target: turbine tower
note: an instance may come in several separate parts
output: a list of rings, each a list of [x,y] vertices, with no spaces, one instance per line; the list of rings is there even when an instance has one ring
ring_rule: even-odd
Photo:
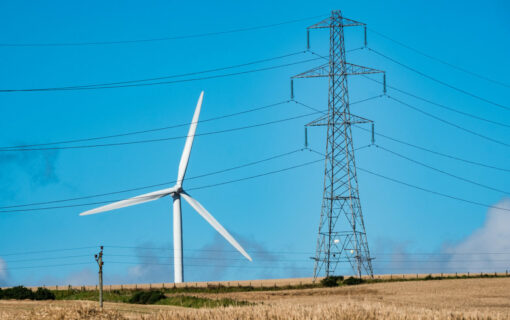
[[[293,99],[293,79],[325,77],[329,79],[328,104],[328,113],[306,126],[327,126],[323,197],[316,249],[314,272],[314,279],[322,275],[328,276],[334,275],[337,265],[341,262],[349,262],[354,273],[360,277],[363,272],[373,277],[373,271],[363,218],[359,195],[353,144],[351,125],[361,123],[372,123],[372,121],[353,115],[350,111],[348,89],[348,75],[383,73],[383,71],[357,65],[346,62],[344,35],[344,27],[355,26],[362,26],[366,28],[366,24],[343,17],[340,10],[332,11],[331,16],[307,28],[307,45],[309,49],[309,29],[329,29],[330,35],[329,61],[323,65],[292,77],[291,82],[291,95]]]
[[[174,282],[179,283],[183,282],[183,259],[182,248],[183,248],[182,235],[181,196],[185,200],[215,229],[235,248],[245,257],[250,261],[253,261],[248,254],[242,247],[220,223],[196,200],[183,190],[183,182],[188,164],[191,150],[202,104],[204,92],[202,91],[199,98],[189,130],[179,165],[177,182],[175,186],[161,190],[141,195],[131,198],[113,203],[94,209],[83,212],[79,216],[89,215],[135,205],[155,200],[170,195],[173,199],[173,234],[174,256]]]

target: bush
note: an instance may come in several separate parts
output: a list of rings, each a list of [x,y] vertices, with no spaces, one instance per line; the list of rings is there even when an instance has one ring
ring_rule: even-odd
[[[136,293],[130,298],[129,303],[144,304],[153,304],[165,298],[167,298],[166,297],[163,292],[155,290],[150,290],[152,291],[141,291]]]
[[[55,300],[55,294],[48,289],[39,287],[36,292],[35,292],[23,286],[18,286],[2,290],[0,288],[0,299],[10,299],[23,300],[27,299],[34,300]]]
[[[360,278],[350,277],[347,279],[343,280],[343,284],[348,285],[356,285],[361,284],[365,281],[364,280]]]
[[[48,289],[39,287],[35,293],[34,295],[34,299],[37,300],[55,300],[55,294]]]
[[[430,274],[428,275],[423,279],[426,280],[434,280],[434,277]]]
[[[344,278],[343,276],[328,276],[321,280],[321,284],[326,287],[333,287],[337,286],[341,283]]]
[[[30,299],[34,299],[34,293],[29,289],[23,286],[16,286],[18,287],[14,287],[3,290],[2,295],[2,299],[15,299],[19,300]]]

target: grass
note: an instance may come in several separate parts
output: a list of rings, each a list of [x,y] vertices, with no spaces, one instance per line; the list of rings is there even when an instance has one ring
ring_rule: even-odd
[[[171,296],[157,302],[156,304],[161,305],[169,305],[185,307],[190,308],[212,308],[234,306],[243,306],[254,305],[246,301],[241,301],[228,298],[216,299],[212,299],[201,297],[190,296],[180,295]]]
[[[171,295],[157,301],[148,303],[148,304],[169,305],[193,308],[200,308],[205,307],[209,308],[233,306],[241,306],[250,305],[251,303],[245,301],[226,298],[222,299],[213,299],[202,297],[198,297],[180,294],[182,295]],[[147,302],[140,302],[135,298],[146,293],[150,293],[150,291],[134,290],[115,290],[111,291],[103,291],[103,301],[108,302],[133,303],[140,303],[144,304]],[[98,291],[72,290],[54,291],[57,300],[80,300],[99,301],[99,295]],[[164,293],[175,293],[171,289],[167,289]]]

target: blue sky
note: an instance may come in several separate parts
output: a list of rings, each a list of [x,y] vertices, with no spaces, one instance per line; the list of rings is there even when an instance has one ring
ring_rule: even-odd
[[[498,81],[508,83],[509,32],[508,5],[505,1],[464,2],[456,1],[404,2],[400,1],[312,2],[299,1],[215,2],[89,2],[78,4],[64,1],[47,3],[17,1],[0,3],[0,44],[117,41],[197,34],[262,25],[315,16],[327,17],[332,9],[341,9],[345,16],[368,24],[368,46],[445,82],[508,107],[509,88],[466,74],[417,54],[370,31],[377,31],[430,55]],[[289,99],[289,77],[323,63],[315,61],[283,68],[231,77],[156,86],[95,90],[11,93],[0,93],[0,144],[7,146],[103,136],[190,122],[200,90],[205,91],[201,120]],[[183,205],[185,279],[193,281],[311,276],[322,194],[323,163],[213,188],[190,191],[254,256],[255,263],[244,262],[216,232],[187,205]],[[80,212],[93,206],[0,214],[0,281],[4,284],[78,284],[95,282],[94,246],[105,245],[105,282],[170,282],[173,278],[170,264],[171,232],[171,200],[167,199],[91,217],[78,217]],[[315,18],[272,28],[190,39],[113,45],[29,47],[0,47],[0,89],[54,87],[141,79],[223,67],[306,50],[306,27],[322,19]],[[508,212],[468,204],[427,193],[359,172],[360,195],[376,273],[451,271],[464,268],[493,271],[507,268],[510,255],[499,255],[492,264],[482,265],[470,260],[468,264],[455,260],[459,254],[510,252],[510,233],[498,230],[496,241],[486,241],[485,234],[493,234],[491,227]],[[184,139],[113,147],[0,154],[0,207],[78,197],[150,185],[175,180]],[[440,152],[508,169],[509,147],[468,134],[383,97],[351,106],[352,113],[374,120],[377,132]],[[388,89],[388,94],[451,122],[505,143],[509,138],[510,112],[433,82],[365,49],[348,53],[348,61],[387,71],[387,84],[442,104],[507,125],[501,126],[459,115]],[[303,126],[317,115],[257,128],[196,137],[188,170],[190,177],[297,150],[303,147]],[[397,157],[373,146],[356,152],[357,166],[406,182],[473,201],[508,207],[504,192],[490,190],[446,176]],[[503,191],[510,190],[510,174],[441,157],[377,137],[377,144],[444,171]],[[309,109],[290,103],[243,115],[199,124],[197,134],[309,114]],[[189,189],[268,172],[319,159],[318,155],[304,151],[254,166],[185,182]],[[296,80],[295,99],[321,109],[327,108],[327,80]],[[351,102],[381,94],[381,87],[365,78],[349,78]],[[187,126],[154,133],[108,140],[114,142],[184,136]],[[311,32],[312,51],[328,54],[328,31]],[[362,28],[346,29],[347,50],[363,46]],[[309,129],[309,146],[321,152],[324,148],[324,129]],[[239,71],[314,58],[309,52],[277,61],[234,70]],[[141,193],[137,191],[113,196],[76,201],[69,204],[114,200]],[[359,147],[370,144],[370,134],[354,129],[355,145]],[[435,261],[418,253],[442,254]],[[33,254],[28,251],[74,249]]]

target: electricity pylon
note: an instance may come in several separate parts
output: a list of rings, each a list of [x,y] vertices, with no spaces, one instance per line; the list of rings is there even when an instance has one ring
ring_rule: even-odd
[[[329,62],[325,64],[295,76],[291,79],[325,77],[329,78],[328,112],[306,126],[327,126],[323,198],[316,250],[314,272],[314,279],[322,275],[329,276],[335,274],[335,269],[340,262],[349,262],[355,274],[361,277],[362,273],[373,276],[373,271],[363,218],[359,194],[351,126],[353,124],[373,122],[364,118],[351,114],[349,105],[348,84],[348,75],[355,75],[383,73],[382,71],[346,62],[346,57],[344,41],[344,27],[355,26],[361,26],[365,28],[365,46],[366,44],[366,24],[342,17],[341,11],[332,11],[330,17],[307,28],[307,45],[309,49],[309,30],[327,28],[330,32]]]

